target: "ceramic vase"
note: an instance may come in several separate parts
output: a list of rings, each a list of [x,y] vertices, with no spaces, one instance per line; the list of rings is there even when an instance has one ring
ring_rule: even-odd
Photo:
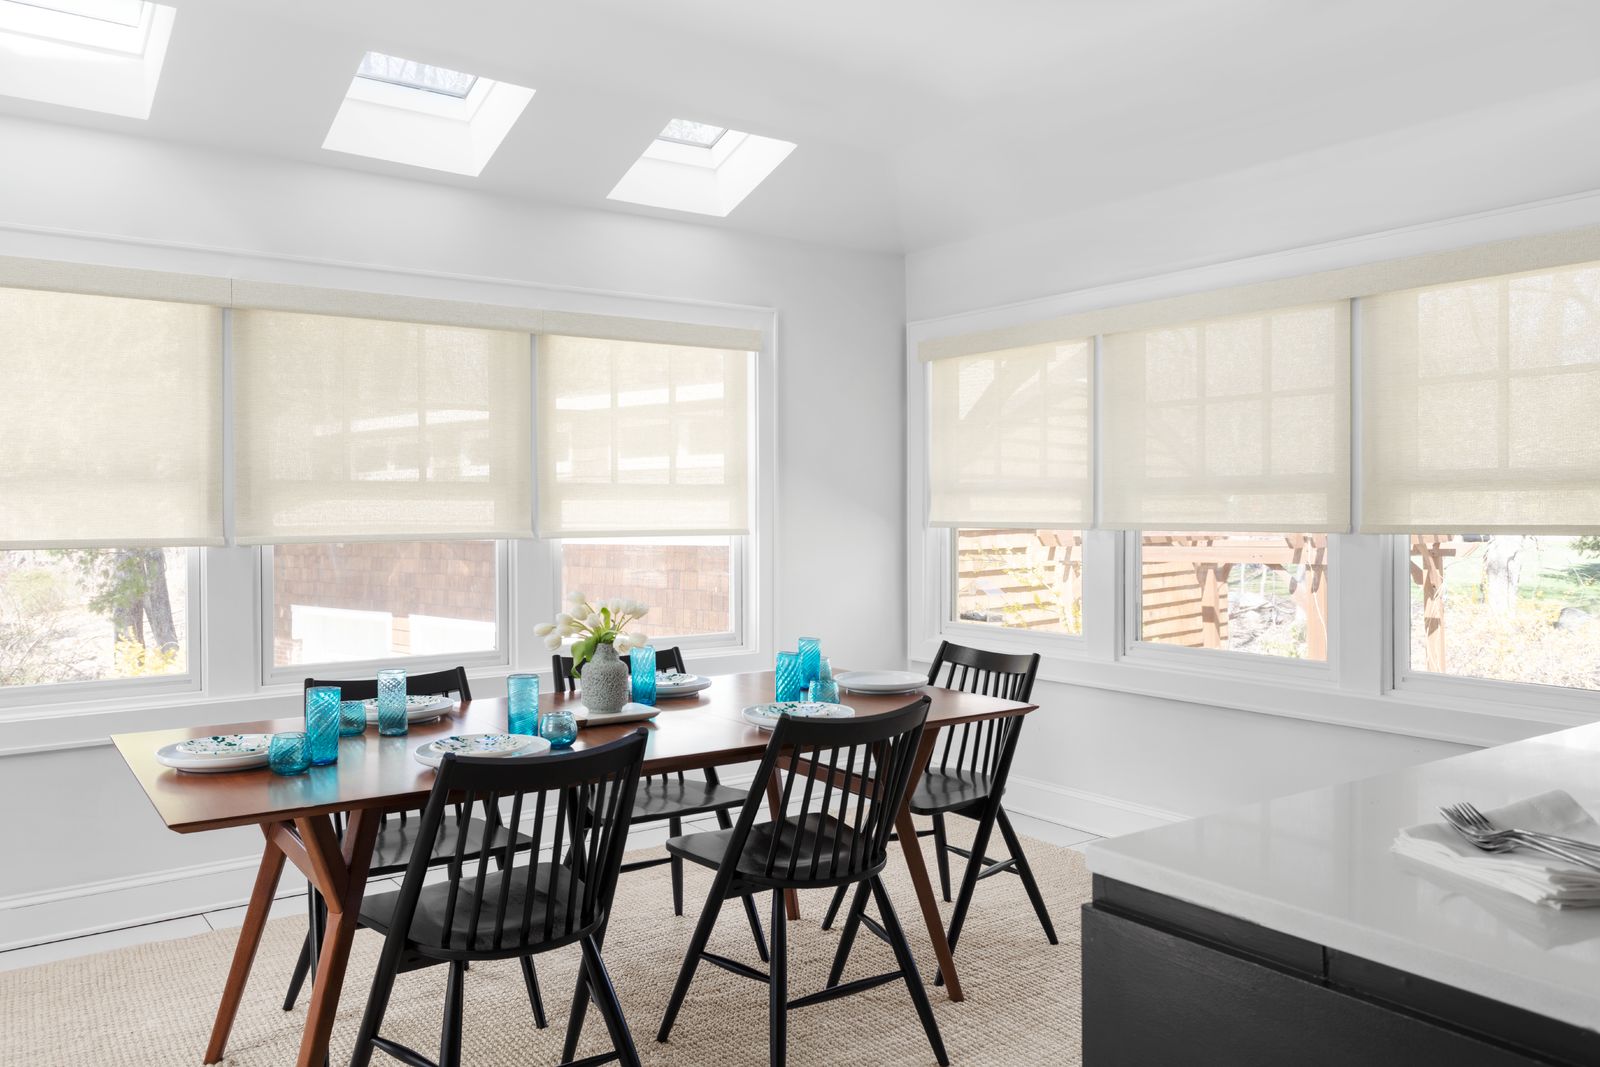
[[[608,643],[597,644],[591,659],[582,665],[580,680],[580,697],[585,708],[592,714],[610,714],[620,711],[629,700],[631,681],[629,667],[620,660],[613,645]]]

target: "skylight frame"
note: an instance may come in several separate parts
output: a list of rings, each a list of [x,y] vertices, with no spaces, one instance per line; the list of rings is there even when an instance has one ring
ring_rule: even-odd
[[[0,0],[0,95],[140,120],[149,118],[160,80],[176,15],[174,7],[149,0],[139,0],[137,25],[103,19],[79,12],[90,5],[79,4],[76,10],[47,6],[33,0]]]
[[[107,4],[108,0],[9,0],[24,6],[37,8],[63,16],[84,18],[130,28],[138,28],[147,19],[149,3],[144,0],[109,0],[113,4],[130,9],[131,19],[127,16],[117,17],[107,13],[95,14],[93,8]]]
[[[686,144],[659,136],[651,140],[639,157],[609,193],[607,199],[645,206],[726,218],[749,194],[769,177],[797,146],[791,142],[726,128],[712,148]]]
[[[374,51],[369,51],[364,54],[355,76],[365,80],[459,100],[467,99],[482,79],[479,75]],[[416,79],[366,71],[369,61],[375,58],[410,65],[425,71],[436,71],[468,80],[459,90],[428,84]]]

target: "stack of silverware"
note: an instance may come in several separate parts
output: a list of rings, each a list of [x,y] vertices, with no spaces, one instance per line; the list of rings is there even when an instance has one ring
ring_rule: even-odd
[[[1566,792],[1557,790],[1482,812],[1466,801],[1439,809],[1443,820],[1402,830],[1392,849],[1395,853],[1480,884],[1510,892],[1530,902],[1558,908],[1600,906],[1600,824]]]

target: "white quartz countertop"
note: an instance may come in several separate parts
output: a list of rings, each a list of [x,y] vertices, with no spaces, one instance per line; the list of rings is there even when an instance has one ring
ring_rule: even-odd
[[[1524,902],[1509,894],[1460,882],[1391,854],[1390,847],[1399,829],[1436,819],[1439,805],[1466,799],[1485,809],[1559,787],[1600,818],[1600,727],[1598,723],[1419,766],[1391,774],[1251,805],[1097,843],[1086,851],[1090,871],[1585,1028],[1600,1031],[1600,908],[1558,910]]]

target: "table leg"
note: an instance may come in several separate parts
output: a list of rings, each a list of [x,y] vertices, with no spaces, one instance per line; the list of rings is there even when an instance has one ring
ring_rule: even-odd
[[[929,877],[909,805],[918,781],[933,752],[939,730],[929,729],[924,732],[905,793],[905,800],[896,818],[896,827],[905,861],[927,929],[939,969],[944,976],[947,995],[952,1002],[964,1000],[951,949],[947,940],[936,894]]]
[[[264,929],[285,861],[285,855],[269,838],[264,844],[263,854],[236,947],[203,1062],[207,1064],[217,1063],[222,1059],[228,1039]]]
[[[381,815],[360,809],[349,817],[342,848],[328,816],[296,821],[303,844],[328,910],[327,926],[320,947],[304,1034],[297,1063],[301,1067],[320,1067],[326,1061],[328,1045],[359,914]]]
[[[768,780],[766,787],[772,819],[776,822],[783,817],[782,806],[781,785],[779,771],[775,768]],[[796,921],[800,918],[798,891],[787,889],[784,893],[785,908],[789,921]]]

